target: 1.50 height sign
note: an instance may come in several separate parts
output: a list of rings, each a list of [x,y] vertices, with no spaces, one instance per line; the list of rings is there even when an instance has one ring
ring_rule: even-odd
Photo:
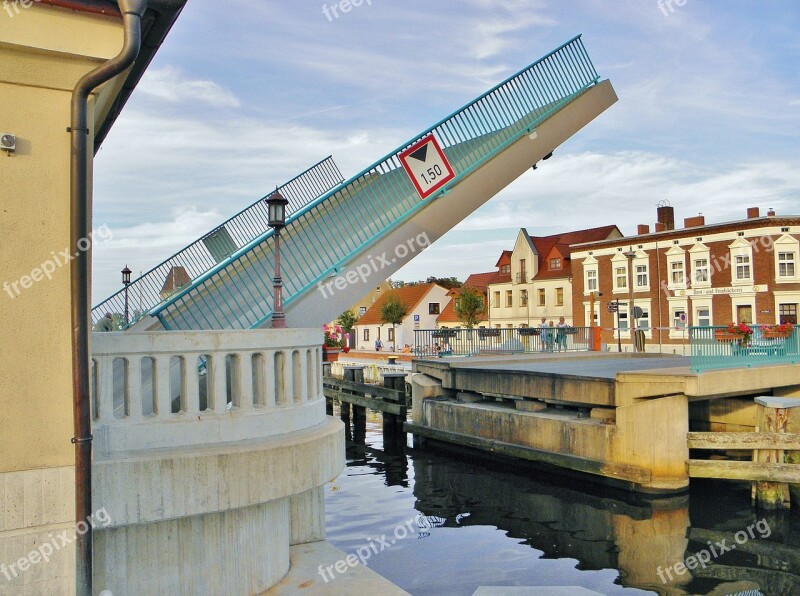
[[[455,177],[454,172],[439,144],[434,136],[430,135],[425,137],[401,153],[399,158],[409,176],[422,199],[426,198]]]

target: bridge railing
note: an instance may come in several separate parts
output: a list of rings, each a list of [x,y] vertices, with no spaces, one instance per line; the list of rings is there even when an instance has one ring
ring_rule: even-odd
[[[183,249],[131,282],[127,289],[129,314],[128,320],[131,325],[147,314],[154,307],[195,280],[268,231],[268,208],[263,197]],[[287,213],[298,211],[310,202],[343,182],[343,178],[331,155],[277,188],[288,201]],[[92,309],[92,320],[95,325],[108,313],[115,315],[120,327],[125,327],[124,318],[126,289],[122,289]]]
[[[590,351],[592,343],[592,329],[588,327],[564,327],[477,328],[439,329],[415,330],[415,344],[412,352],[418,357],[468,356],[497,353],[542,353],[582,351]]]
[[[122,333],[94,333],[92,340],[92,424],[96,452],[105,455],[122,452],[207,445],[217,443],[256,439],[311,427],[323,422],[321,333],[316,329],[271,330]]]
[[[290,216],[282,236],[281,260],[284,304],[288,306],[311,288],[339,272],[344,265],[409,219],[429,202],[445,194],[453,186],[525,135],[599,81],[599,77],[581,41],[577,36],[410,140],[346,182]],[[235,255],[231,263],[214,269],[152,312],[167,329],[192,329],[258,327],[270,319],[273,300],[271,278],[275,253],[269,232]],[[443,149],[455,176],[426,200],[422,200],[403,167],[399,156],[404,150],[428,136],[434,137]]]
[[[690,367],[693,372],[700,372],[707,370],[746,367],[777,364],[792,364],[800,362],[800,335],[796,329],[789,331],[779,331],[770,326],[760,326],[753,324],[748,326],[752,333],[733,332],[726,326],[689,326]]]

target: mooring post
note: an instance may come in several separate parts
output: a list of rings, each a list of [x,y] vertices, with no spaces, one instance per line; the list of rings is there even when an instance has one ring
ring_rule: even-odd
[[[354,405],[352,406],[354,430],[354,435],[358,435],[365,434],[366,426],[366,413],[364,407]],[[343,366],[343,380],[353,383],[364,383],[364,366]],[[347,411],[347,420],[350,421],[350,408],[351,404],[344,401],[346,394],[354,395],[355,391],[343,387],[341,392],[343,396],[341,404],[342,410],[342,419],[344,420],[345,407]]]
[[[323,362],[322,369],[323,383],[325,378],[330,378],[332,375],[332,363],[328,362]],[[334,407],[333,398],[326,397],[326,414],[333,417],[334,411]]]
[[[790,409],[800,407],[800,399],[768,396],[764,397],[756,397],[755,401],[759,406],[757,418],[757,424],[762,432],[784,434],[786,433]],[[791,505],[790,491],[788,483],[763,481],[757,481],[756,486],[756,505],[763,509],[788,509]],[[768,463],[786,463],[784,449],[760,449],[756,461]]]
[[[397,403],[405,405],[405,379],[408,373],[402,372],[396,372],[388,373],[384,373],[384,388],[391,389],[401,392],[401,396]],[[383,412],[383,424],[384,434],[396,435],[398,432],[402,433],[404,421],[398,416]]]

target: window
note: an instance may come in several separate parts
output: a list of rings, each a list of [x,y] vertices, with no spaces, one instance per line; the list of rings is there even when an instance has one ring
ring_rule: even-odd
[[[367,311],[367,307],[363,306],[361,307],[359,307],[359,316],[363,316],[366,312]]]
[[[617,289],[623,289],[627,288],[627,267],[615,267],[615,285]]]
[[[750,255],[738,255],[735,257],[736,273],[736,280],[749,280],[751,276],[750,273]]]
[[[797,314],[798,304],[779,304],[779,322],[782,324],[786,323],[797,324]]]
[[[523,306],[527,306],[528,304],[528,291],[526,290],[522,290],[520,298],[520,305]]]
[[[673,313],[673,327],[676,329],[685,329],[687,319],[685,310],[674,310]]]
[[[791,252],[778,252],[778,273],[779,277],[787,277],[791,278],[795,277],[795,253]]]
[[[526,260],[524,259],[520,259],[520,272],[523,278],[525,277],[526,269]]]
[[[496,309],[500,307],[500,292],[495,290],[494,294],[493,305]]]
[[[440,303],[429,303],[429,315],[436,315],[440,314]]]
[[[561,269],[561,259],[559,258],[551,258],[549,264],[549,268],[552,270],[557,270]]]
[[[673,261],[671,264],[671,280],[673,285],[682,285],[685,283],[684,278],[684,261]]]
[[[708,260],[704,258],[700,259],[695,259],[694,262],[693,283],[704,283],[709,281],[709,275]]]
[[[363,331],[363,341],[369,341],[370,339],[370,330],[367,328],[366,327]]]
[[[597,274],[597,270],[593,269],[586,269],[586,290],[590,292],[597,291],[598,283]]]
[[[512,307],[513,305],[513,294],[512,290],[507,290],[506,293],[506,307]]]
[[[619,328],[622,332],[629,329],[628,324],[628,312],[627,308],[620,307],[618,315],[619,317]]]
[[[640,306],[641,310],[641,316],[635,321],[637,328],[645,331],[650,329],[649,320],[649,308]]]
[[[538,289],[537,292],[537,302],[538,306],[545,306],[546,304],[546,296],[545,289]]]
[[[699,307],[696,311],[696,325],[701,326],[711,326],[710,307]]]
[[[648,271],[647,265],[637,265],[635,269],[636,275],[636,288],[645,288],[649,286]]]
[[[556,306],[563,306],[564,304],[564,289],[562,288],[556,288]]]
[[[395,338],[394,329],[392,328],[391,327],[388,331],[388,341],[393,342],[394,342]]]
[[[500,271],[503,274],[510,274],[510,265],[506,264],[507,265],[502,265]]]

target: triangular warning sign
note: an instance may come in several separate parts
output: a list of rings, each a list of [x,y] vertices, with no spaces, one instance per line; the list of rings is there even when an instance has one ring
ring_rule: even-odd
[[[428,142],[417,150],[410,154],[409,156],[422,162],[426,162],[428,148],[430,144]]]

